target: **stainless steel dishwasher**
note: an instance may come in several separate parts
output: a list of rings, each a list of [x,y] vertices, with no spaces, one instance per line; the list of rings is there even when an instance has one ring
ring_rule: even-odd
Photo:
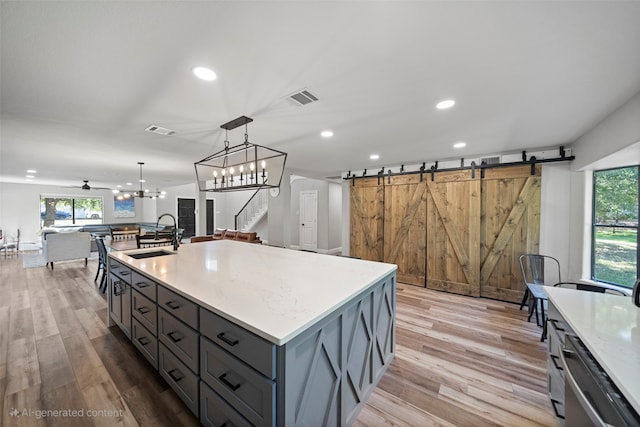
[[[561,356],[565,377],[565,427],[582,427],[595,426],[599,427],[612,426],[618,427],[635,426],[640,426],[640,418],[634,409],[625,398],[579,338],[573,335],[566,334]]]

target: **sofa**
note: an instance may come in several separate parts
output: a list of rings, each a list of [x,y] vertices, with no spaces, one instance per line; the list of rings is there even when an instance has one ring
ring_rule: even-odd
[[[262,242],[260,238],[256,232],[243,232],[235,230],[229,229],[219,229],[219,228],[215,230],[213,235],[195,236],[191,238],[191,243],[202,242],[206,241],[219,240],[229,240],[244,241],[242,242],[261,244]]]
[[[88,232],[68,231],[70,232],[50,233],[43,240],[43,252],[46,264],[50,265],[53,270],[54,262],[80,259],[84,258],[86,266],[91,250],[91,234]]]

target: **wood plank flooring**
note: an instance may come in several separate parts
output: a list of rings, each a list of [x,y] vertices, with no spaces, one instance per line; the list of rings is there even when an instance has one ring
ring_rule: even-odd
[[[90,261],[86,268],[83,261],[57,263],[54,271],[44,268],[23,269],[21,257],[0,258],[0,396],[0,426],[191,426],[199,424],[186,407],[118,329],[106,327],[106,302],[93,283],[98,261]],[[513,304],[437,292],[400,284],[397,295],[397,355],[356,421],[355,426],[556,426],[546,392],[545,343],[539,343],[540,328],[526,321],[526,313]],[[82,418],[69,412],[53,416],[42,416],[42,410],[83,411]]]

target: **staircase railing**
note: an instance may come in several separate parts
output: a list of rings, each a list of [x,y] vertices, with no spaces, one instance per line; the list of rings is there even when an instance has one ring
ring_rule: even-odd
[[[247,226],[252,219],[263,210],[268,203],[268,191],[263,189],[258,189],[236,214],[234,220],[235,229],[240,230]]]

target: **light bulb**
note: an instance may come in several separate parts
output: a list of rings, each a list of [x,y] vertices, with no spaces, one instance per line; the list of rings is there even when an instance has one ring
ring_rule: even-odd
[[[230,169],[230,174],[233,175],[234,173],[234,169],[232,166]]]
[[[264,169],[266,166],[266,162],[263,160],[261,164],[262,168]]]
[[[241,164],[239,169],[241,173],[244,171],[244,166],[242,165]]]
[[[252,161],[252,163],[250,163],[250,170],[253,171],[255,167],[255,165]]]
[[[226,175],[225,174],[225,169],[222,169],[221,172],[222,176]]]
[[[216,177],[217,177],[217,171],[214,170],[213,172],[213,176]]]

